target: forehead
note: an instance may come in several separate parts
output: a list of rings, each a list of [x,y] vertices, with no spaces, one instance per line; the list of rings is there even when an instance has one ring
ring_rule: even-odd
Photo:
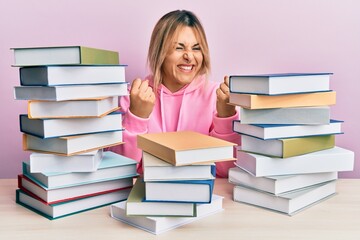
[[[196,44],[200,42],[199,35],[195,28],[194,28],[187,26],[181,26],[175,31],[173,41],[175,43],[180,43],[187,44],[191,45]]]

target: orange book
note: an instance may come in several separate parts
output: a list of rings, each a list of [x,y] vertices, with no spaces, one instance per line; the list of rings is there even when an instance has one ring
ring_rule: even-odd
[[[275,108],[298,107],[325,106],[332,105],[336,103],[336,91],[330,91],[328,92],[320,92],[310,93],[296,94],[274,95],[258,95],[250,94],[230,93],[230,104],[238,106],[249,109],[264,109]]]
[[[190,131],[181,131],[177,132],[153,133],[138,135],[137,140],[138,148],[176,166],[187,165],[204,162],[210,162],[234,160],[233,155],[233,148],[236,144],[210,136]]]

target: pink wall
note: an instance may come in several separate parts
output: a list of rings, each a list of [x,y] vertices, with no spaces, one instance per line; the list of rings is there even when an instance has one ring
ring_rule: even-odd
[[[82,45],[119,51],[121,63],[128,64],[127,77],[129,81],[138,76],[143,77],[146,72],[146,52],[152,28],[159,17],[171,10],[180,9],[188,9],[196,13],[202,21],[206,30],[211,51],[213,69],[212,74],[213,79],[220,81],[224,75],[252,73],[297,72],[333,72],[331,87],[338,92],[338,102],[332,109],[332,118],[344,120],[344,135],[337,136],[336,145],[355,151],[356,156],[360,151],[360,145],[356,143],[360,133],[360,111],[357,105],[360,85],[360,1],[352,0],[297,0],[247,1],[243,0],[221,1],[198,1],[136,0],[123,1],[115,0],[64,0],[60,1],[50,0],[14,0],[10,1],[0,0],[0,72],[1,76],[0,87],[1,128],[0,161],[0,178],[15,178],[21,171],[21,162],[27,158],[29,153],[22,151],[18,120],[18,114],[26,112],[26,101],[13,101],[13,86],[19,84],[18,69],[10,67],[13,62],[13,53],[8,49],[15,47],[64,45]],[[354,172],[340,173],[341,177],[360,178],[360,159],[357,158]]]

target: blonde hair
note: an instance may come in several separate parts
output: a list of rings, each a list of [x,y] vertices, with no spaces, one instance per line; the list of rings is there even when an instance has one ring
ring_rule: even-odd
[[[184,10],[176,10],[166,14],[158,21],[153,30],[151,37],[150,44],[148,52],[148,64],[151,71],[153,75],[154,81],[154,86],[155,94],[162,81],[162,66],[164,62],[166,56],[169,50],[172,45],[173,40],[176,36],[179,30],[183,27],[187,26],[193,28],[197,39],[199,42],[203,56],[203,62],[198,74],[206,74],[206,75],[210,73],[210,61],[209,50],[205,32],[198,18],[192,12]]]

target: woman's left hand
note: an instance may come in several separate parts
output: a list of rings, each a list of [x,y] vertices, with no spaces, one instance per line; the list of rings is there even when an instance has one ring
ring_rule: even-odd
[[[229,86],[229,77],[227,76],[224,77],[224,82],[220,84],[220,85],[216,92],[217,94],[217,100],[216,104],[217,112],[218,117],[223,118],[230,117],[236,114],[236,111],[235,106],[227,104],[229,103],[229,93],[230,95]]]

